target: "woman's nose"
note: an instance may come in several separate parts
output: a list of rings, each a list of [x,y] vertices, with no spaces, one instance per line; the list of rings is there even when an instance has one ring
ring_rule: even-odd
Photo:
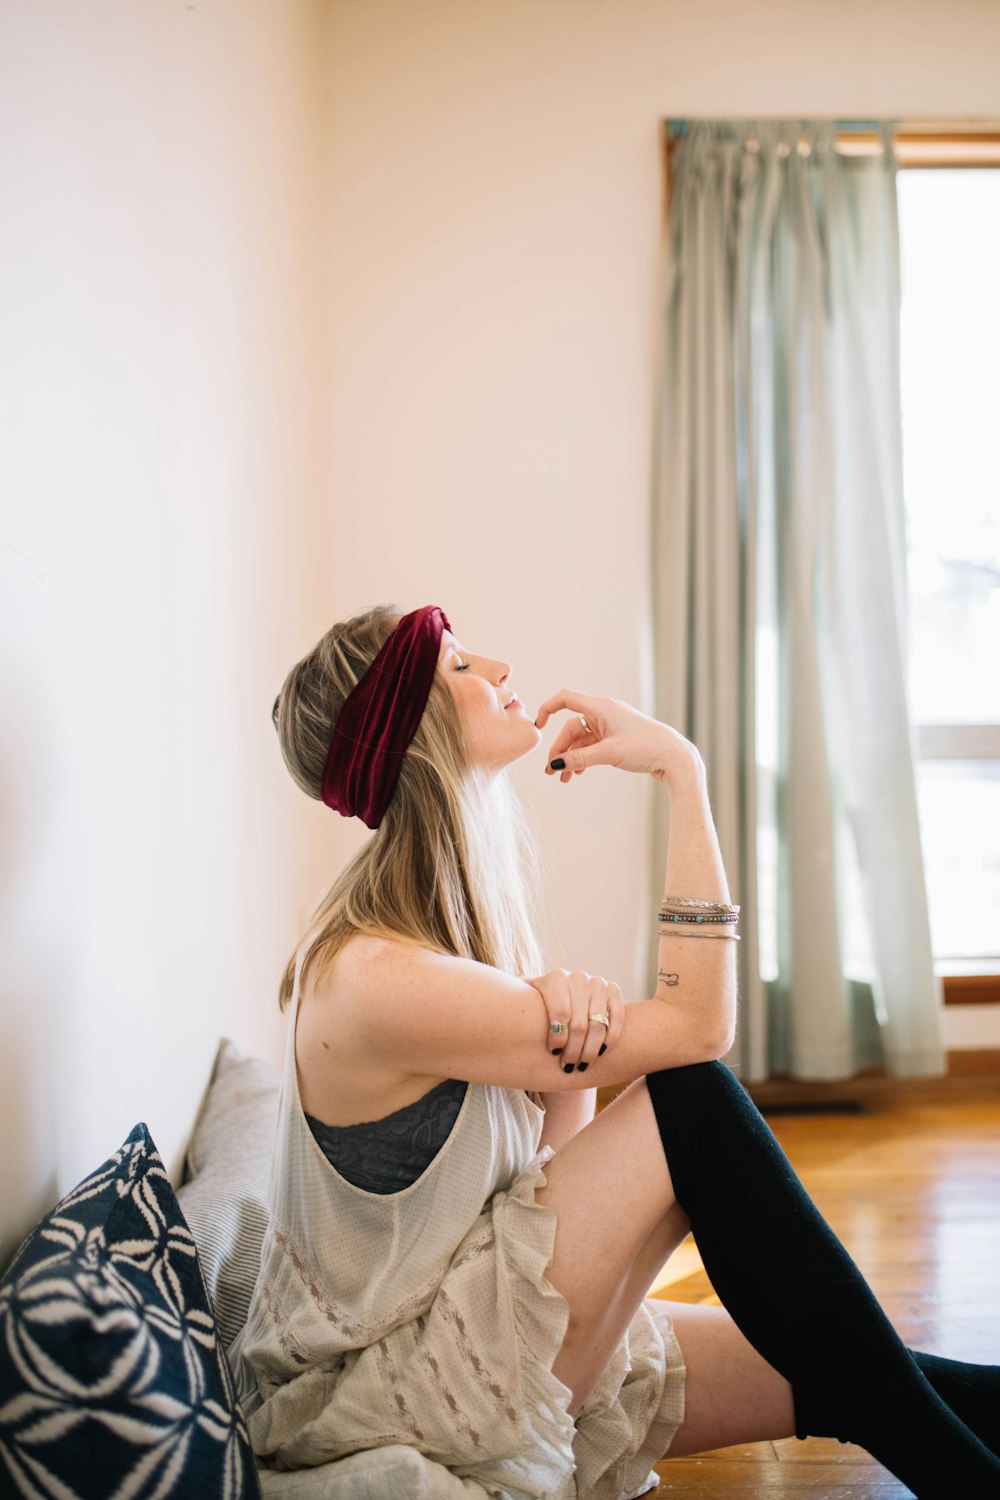
[[[511,676],[512,667],[510,663],[502,662],[499,661],[493,664],[498,674],[497,679],[499,685],[503,683]]]

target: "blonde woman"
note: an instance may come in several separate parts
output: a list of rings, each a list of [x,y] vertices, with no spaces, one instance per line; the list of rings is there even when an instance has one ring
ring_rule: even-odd
[[[253,1445],[262,1463],[289,1470],[386,1444],[407,1443],[491,1495],[618,1500],[655,1484],[654,1460],[735,1443],[816,1433],[859,1442],[923,1497],[1000,1495],[1000,1372],[908,1351],[806,1193],[746,1092],[722,1062],[736,1024],[736,922],[697,748],[675,731],[615,699],[561,690],[531,715],[516,695],[509,663],[467,649],[437,606],[407,613],[382,607],[333,627],[289,673],[273,709],[284,761],[300,788],[342,815],[361,817],[375,832],[335,881],[286,971],[279,999],[291,1009],[271,1188],[272,1215],[249,1319],[235,1347]],[[538,748],[551,719],[559,726],[539,773],[564,786],[592,767],[656,778],[670,802],[670,826],[655,995],[627,1001],[617,984],[583,972],[543,971],[529,916],[530,856],[505,768]],[[724,1308],[675,1305],[645,1297],[656,1272],[691,1229]],[[595,1085],[629,1085],[595,1118]]]

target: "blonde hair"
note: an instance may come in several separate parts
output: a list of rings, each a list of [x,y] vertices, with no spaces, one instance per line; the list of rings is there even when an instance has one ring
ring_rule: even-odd
[[[315,909],[308,928],[315,932],[304,961],[301,984],[315,959],[318,980],[354,933],[404,939],[441,953],[473,959],[522,977],[539,972],[542,963],[529,911],[538,883],[536,846],[520,804],[504,772],[487,779],[468,756],[456,706],[447,687],[435,678],[425,711],[401,767],[398,783],[379,827],[346,866]],[[272,710],[284,761],[297,786],[318,801],[334,722],[344,702],[393,631],[402,611],[383,605],[333,626],[288,674]],[[295,961],[293,953],[279,987],[279,1004],[284,1010],[292,995]]]

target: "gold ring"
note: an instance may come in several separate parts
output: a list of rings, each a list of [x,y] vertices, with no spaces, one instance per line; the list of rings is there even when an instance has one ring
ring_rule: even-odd
[[[599,1013],[588,1013],[588,1020],[589,1022],[602,1024],[605,1028],[609,1028],[609,1018],[607,1014]]]

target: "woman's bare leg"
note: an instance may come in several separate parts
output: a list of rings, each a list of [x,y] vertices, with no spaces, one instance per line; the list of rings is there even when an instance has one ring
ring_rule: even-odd
[[[554,1208],[558,1216],[554,1255],[546,1276],[569,1303],[570,1318],[566,1336],[552,1372],[574,1392],[570,1408],[574,1415],[595,1385],[659,1269],[691,1228],[676,1200],[644,1080],[633,1083],[553,1157],[546,1170],[547,1184],[536,1193],[537,1200]]]
[[[675,1200],[650,1101],[641,1079],[620,1095],[554,1158],[547,1170],[548,1184],[536,1196],[558,1210],[559,1226],[548,1278],[570,1303],[570,1326],[553,1371],[574,1393],[570,1409],[574,1414],[595,1384],[663,1264],[688,1233],[689,1223]],[[671,1457],[740,1442],[774,1439],[795,1435],[791,1385],[752,1348],[724,1308],[668,1305],[687,1368],[685,1419],[670,1447]]]
[[[736,1444],[780,1439],[795,1436],[795,1415],[791,1385],[751,1346],[723,1307],[667,1303],[686,1364],[684,1420],[670,1445],[667,1457],[678,1457]]]
[[[819,1214],[757,1109],[729,1069],[714,1063],[692,1065],[638,1080],[552,1159],[538,1200],[553,1205],[559,1217],[549,1278],[570,1304],[569,1327],[553,1370],[572,1392],[572,1411],[580,1408],[617,1345],[654,1273],[691,1226],[709,1274],[728,1311],[763,1358],[748,1365],[770,1384],[760,1406],[745,1404],[732,1424],[719,1425],[719,1411],[698,1412],[704,1380],[693,1387],[684,1451],[739,1439],[736,1435],[774,1436],[787,1434],[789,1389],[765,1373],[773,1365],[836,1434],[860,1443],[924,1499],[949,1500],[960,1489],[966,1500],[1000,1494],[1000,1460],[937,1392],[901,1341],[847,1252]],[[751,1358],[720,1319],[714,1334],[705,1318],[687,1335],[693,1364],[710,1372],[722,1364],[717,1339],[727,1340],[734,1357]]]

